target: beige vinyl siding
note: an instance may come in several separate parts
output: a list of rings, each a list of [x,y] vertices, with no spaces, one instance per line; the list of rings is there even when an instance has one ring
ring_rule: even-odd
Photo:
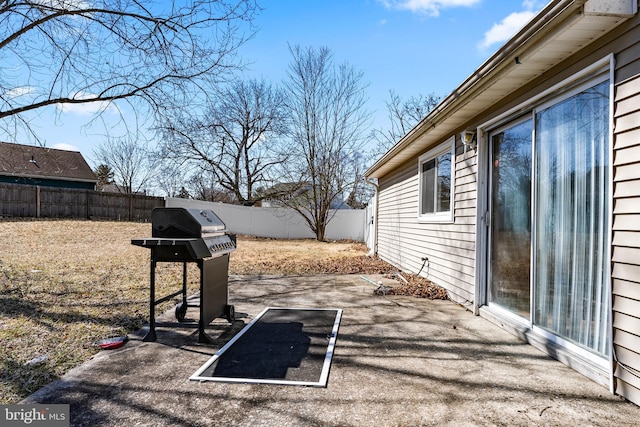
[[[640,79],[638,59],[640,55],[640,47],[635,36],[633,44],[616,56],[616,76],[626,78],[615,85],[614,124],[615,124],[613,170],[614,192],[612,243],[613,345],[615,365],[615,391],[637,404],[640,404],[640,327]],[[640,32],[635,30],[636,35]]]
[[[617,361],[613,372],[615,392],[640,406],[640,12],[632,19],[624,23],[532,81],[513,90],[511,94],[499,101],[487,105],[486,109],[470,119],[459,128],[472,128],[516,109],[533,97],[560,83],[613,53],[615,62],[613,100],[614,104],[613,152],[611,176],[613,181],[611,232],[611,288],[613,353]],[[417,218],[418,204],[418,163],[416,159],[380,178],[378,252],[382,258],[407,271],[417,272],[422,264],[420,257],[429,256],[429,278],[459,297],[473,301],[474,281],[474,252],[476,245],[477,185],[478,167],[475,152],[464,153],[459,141],[456,150],[454,224],[420,223]],[[565,361],[555,348],[545,348],[549,344],[541,341],[541,348],[599,382],[600,371],[592,373],[593,367],[586,363],[584,371],[580,369],[581,363],[572,353]],[[611,370],[604,373],[609,381]],[[487,191],[485,181],[480,191]]]
[[[430,223],[418,221],[419,186],[418,161],[411,162],[393,173],[380,179],[380,187],[378,203],[379,226],[378,231],[378,256],[405,272],[417,273],[422,268],[421,275],[450,291],[451,297],[459,302],[473,300],[474,290],[476,193],[476,181],[477,169],[475,152],[471,151],[464,153],[462,147],[457,144],[455,157],[454,202],[454,223]],[[428,257],[428,261],[423,268],[422,257]]]

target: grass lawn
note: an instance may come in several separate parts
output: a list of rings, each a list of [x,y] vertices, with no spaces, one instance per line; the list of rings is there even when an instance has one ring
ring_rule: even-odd
[[[131,238],[151,237],[151,224],[92,221],[54,220],[48,221],[0,221],[0,358],[0,404],[15,403],[88,359],[98,351],[95,341],[136,331],[148,320],[149,250],[130,244]],[[238,249],[231,254],[230,274],[312,274],[335,273],[369,274],[390,272],[393,268],[380,260],[365,256],[367,249],[364,244],[348,242],[323,243],[312,240],[274,240],[238,236]],[[158,296],[177,290],[182,278],[182,264],[160,263],[157,268]],[[190,293],[196,293],[198,276],[195,265],[190,265]],[[168,302],[157,308],[158,312],[169,309],[175,302]]]

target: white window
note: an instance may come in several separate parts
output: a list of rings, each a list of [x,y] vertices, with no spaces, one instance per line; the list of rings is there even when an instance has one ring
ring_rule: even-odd
[[[449,221],[453,221],[453,194],[454,172],[453,161],[455,158],[454,151],[455,147],[454,138],[451,139],[432,150],[422,155],[419,159],[419,206],[418,219],[426,222]]]

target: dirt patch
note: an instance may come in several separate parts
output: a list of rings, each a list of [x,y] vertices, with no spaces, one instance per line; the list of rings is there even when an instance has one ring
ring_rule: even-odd
[[[402,273],[399,281],[399,285],[390,288],[383,292],[387,295],[400,295],[411,296],[419,298],[426,298],[434,300],[447,300],[448,296],[446,290],[436,285],[432,282],[420,276],[413,274]],[[397,277],[399,275],[393,275]]]

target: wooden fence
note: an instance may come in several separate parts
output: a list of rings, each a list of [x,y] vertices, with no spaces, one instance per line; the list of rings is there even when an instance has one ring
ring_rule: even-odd
[[[164,198],[141,195],[130,195],[115,193],[106,193],[89,190],[0,183],[0,217],[63,218],[113,220],[126,221],[150,221],[151,210],[155,207],[164,206],[165,202]]]

